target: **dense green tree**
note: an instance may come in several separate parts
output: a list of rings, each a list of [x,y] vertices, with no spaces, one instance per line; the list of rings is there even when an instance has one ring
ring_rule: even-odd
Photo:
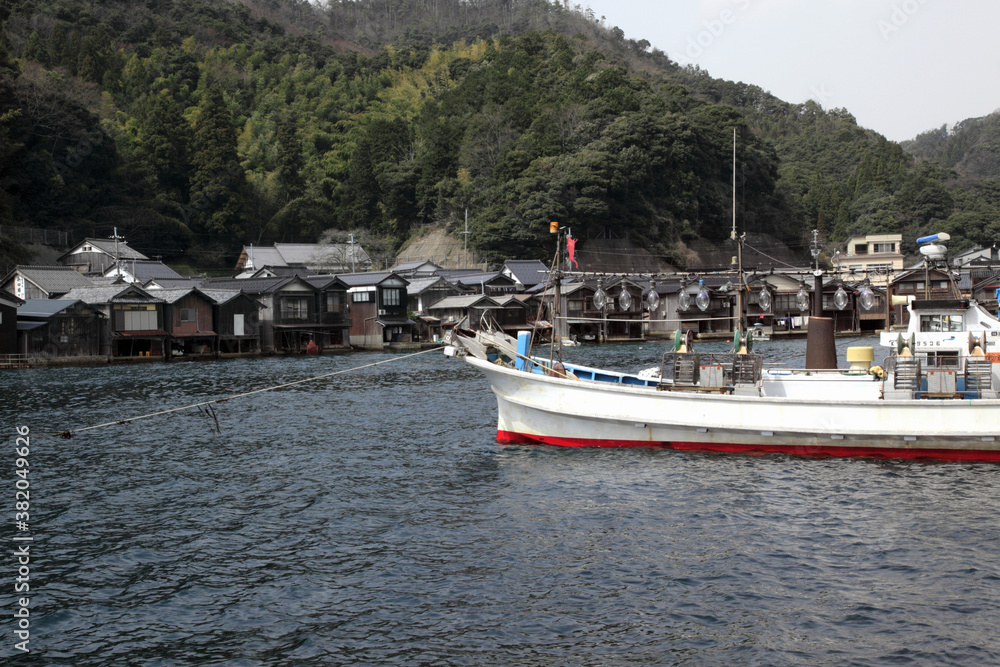
[[[244,241],[315,240],[325,228],[364,230],[391,250],[419,223],[444,221],[458,227],[469,208],[473,248],[490,259],[521,256],[548,259],[547,223],[556,218],[580,236],[607,234],[630,238],[666,255],[693,239],[727,239],[735,207],[740,228],[794,243],[816,226],[834,243],[855,232],[896,231],[908,238],[944,227],[953,230],[957,245],[994,242],[1000,215],[998,117],[974,119],[922,135],[906,146],[918,159],[858,123],[848,110],[782,102],[757,86],[714,79],[698,68],[682,68],[648,45],[602,27],[579,10],[539,0],[455,0],[330,3],[194,0],[22,3],[0,0],[0,21],[14,17],[0,35],[0,213],[6,219],[97,233],[114,224],[170,254],[184,252],[217,266],[219,248],[232,251]],[[8,35],[24,57],[24,73],[17,77]],[[732,193],[733,128],[737,129],[736,202]]]
[[[47,65],[51,65],[51,56],[44,43],[36,31],[32,31],[29,37],[24,50],[24,58],[35,61]]]
[[[276,163],[278,183],[281,189],[281,197],[287,202],[301,197],[305,193],[304,162],[302,144],[298,135],[298,125],[296,116],[292,114],[278,123],[276,139],[277,147]]]
[[[137,135],[135,139],[135,151],[137,168],[148,170],[153,181],[153,189],[161,195],[163,199],[179,204],[186,201],[190,166],[189,147],[192,143],[191,128],[182,115],[179,106],[167,90],[148,97],[138,121]]]
[[[232,115],[220,90],[214,87],[204,90],[199,108],[193,134],[192,169],[190,179],[190,200],[187,208],[189,225],[196,234],[202,233],[211,241],[228,240],[232,242],[243,242],[245,235],[245,214],[243,196],[246,188],[243,170],[238,160]]]

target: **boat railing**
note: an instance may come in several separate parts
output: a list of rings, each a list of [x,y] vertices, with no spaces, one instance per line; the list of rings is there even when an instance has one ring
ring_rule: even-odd
[[[887,378],[892,379],[889,388],[895,391],[907,392],[914,398],[936,399],[951,398],[971,399],[995,395],[996,389],[993,378],[993,364],[991,360],[982,357],[946,358],[889,356],[883,363]]]
[[[663,390],[677,390],[731,393],[736,386],[753,386],[759,384],[762,377],[763,363],[762,356],[755,354],[713,353],[696,353],[668,352],[663,354],[661,361],[660,382],[657,388]]]

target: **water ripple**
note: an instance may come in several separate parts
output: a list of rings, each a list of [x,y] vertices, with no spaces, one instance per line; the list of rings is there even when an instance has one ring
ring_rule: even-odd
[[[32,448],[33,560],[32,655],[49,664],[224,664],[581,665],[635,664],[900,665],[1000,663],[1000,573],[997,466],[730,456],[653,450],[603,451],[498,446],[495,442],[495,401],[479,375],[435,354],[219,404],[215,417],[193,411],[86,432],[72,439],[37,438]],[[126,417],[387,359],[383,354],[16,372],[0,375],[3,424],[29,425],[36,434]],[[599,351],[612,360],[650,366],[659,351],[632,346]]]

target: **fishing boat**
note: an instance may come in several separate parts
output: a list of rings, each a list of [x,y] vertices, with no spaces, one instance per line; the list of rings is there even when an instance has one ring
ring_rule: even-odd
[[[547,358],[531,355],[531,334],[523,331],[516,340],[498,331],[454,331],[447,343],[446,356],[457,357],[484,373],[498,401],[497,440],[502,443],[589,447],[657,447],[724,452],[781,453],[809,456],[873,457],[1000,462],[1000,363],[995,363],[1000,322],[972,301],[922,301],[906,298],[911,324],[906,333],[888,333],[879,341],[887,348],[877,365],[873,347],[848,348],[849,368],[828,367],[803,369],[764,367],[761,355],[752,352],[752,332],[740,342],[742,328],[736,331],[734,351],[726,354],[700,354],[689,337],[676,336],[673,349],[663,354],[660,366],[634,373],[587,367],[560,360],[554,349]],[[830,327],[828,348],[832,357],[834,333]],[[810,344],[814,325],[826,318],[811,317]],[[558,251],[554,269],[558,281]]]
[[[604,447],[657,447],[724,452],[783,453],[808,456],[835,456],[1000,461],[1000,366],[980,356],[965,355],[949,366],[928,365],[922,357],[893,354],[874,367],[872,347],[848,349],[851,368],[823,370],[764,368],[760,356],[752,353],[702,354],[690,350],[664,353],[659,373],[624,373],[526,355],[529,337],[516,340],[491,332],[455,332],[445,352],[483,371],[498,401],[497,439],[500,443]]]

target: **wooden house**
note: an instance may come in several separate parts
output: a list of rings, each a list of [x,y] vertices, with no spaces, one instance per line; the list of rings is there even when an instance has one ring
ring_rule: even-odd
[[[318,330],[318,289],[300,276],[242,279],[208,279],[202,283],[201,290],[241,290],[261,303],[260,317],[262,349],[266,352],[298,353],[303,352]]]
[[[59,358],[101,355],[101,342],[105,335],[107,319],[98,315],[98,311],[77,299],[30,299],[18,308],[18,351],[30,358]]]
[[[278,267],[303,267],[313,274],[331,274],[350,271],[363,271],[371,267],[372,262],[367,252],[358,243],[338,243],[316,244],[292,243],[277,243],[272,246],[244,246],[236,265],[237,270],[242,271],[241,276],[250,276],[263,266]]]
[[[642,324],[644,309],[642,299],[643,287],[628,278],[611,278],[605,281],[604,288],[608,296],[608,302],[604,309],[603,340],[625,340],[641,338],[645,335]],[[622,296],[623,292],[628,294],[627,298]]]
[[[983,268],[989,268],[1000,269],[1000,259],[997,247],[995,243],[992,247],[986,248],[976,245],[971,248],[952,256],[949,260],[949,264],[954,268],[964,268],[973,266]]]
[[[645,300],[650,290],[654,288],[659,298],[659,303],[656,309],[649,311],[646,326],[647,335],[666,337],[672,336],[680,324],[680,320],[677,316],[678,302],[678,297],[681,287],[680,281],[675,279],[657,281],[653,288],[647,287],[643,292],[643,299]]]
[[[59,298],[74,288],[94,285],[93,281],[71,268],[60,266],[17,266],[0,281],[0,288],[23,300]]]
[[[971,293],[973,299],[986,308],[994,313],[1000,312],[1000,272],[994,272],[990,271],[988,275],[975,277]]]
[[[415,322],[407,316],[407,293],[408,281],[392,272],[368,272],[364,273],[339,274],[338,278],[348,286],[348,294],[350,314],[350,341],[352,346],[370,349],[381,349],[394,344],[404,344],[413,342]]]
[[[894,277],[890,285],[890,295],[912,296],[918,299],[947,300],[961,298],[961,294],[956,293],[951,281],[951,275],[942,269],[918,267],[898,274]],[[898,326],[907,326],[909,319],[909,313],[905,305],[897,305],[892,308],[893,318],[893,325]]]
[[[79,299],[101,313],[110,323],[104,330],[104,339],[100,341],[99,355],[117,358],[153,357],[164,359],[166,354],[166,345],[169,335],[164,328],[164,301],[152,295],[135,284],[116,284],[109,286],[75,288],[65,295],[65,299]]]
[[[760,324],[765,332],[787,332],[799,330],[805,331],[813,298],[812,276],[806,277],[780,274],[752,275],[746,278],[747,290],[744,294],[745,309],[748,326]],[[761,291],[766,288],[768,292],[769,303],[767,308],[761,308]],[[799,307],[799,291],[804,289],[807,295],[805,310]]]
[[[25,301],[3,290],[0,290],[0,355],[13,355],[18,353],[17,345],[18,339],[18,327],[17,310]]]
[[[462,294],[463,290],[458,286],[438,276],[408,279],[407,293],[408,309],[415,313],[425,313],[431,305],[446,297]]]
[[[347,284],[335,276],[314,276],[306,280],[317,289],[317,305],[318,321],[315,333],[314,342],[322,349],[341,350],[350,348],[350,335],[351,319],[349,315],[348,290]]]
[[[533,329],[532,324],[529,320],[530,307],[524,300],[520,299],[514,294],[505,294],[505,295],[493,297],[501,309],[493,311],[493,315],[496,322],[502,330],[515,337],[518,332]]]
[[[261,323],[260,312],[263,306],[259,301],[241,291],[214,289],[200,289],[203,293],[214,301],[213,318],[217,335],[217,349],[219,356],[257,354],[261,353]]]
[[[677,299],[676,317],[680,328],[685,331],[690,329],[697,333],[730,333],[734,330],[738,315],[736,311],[736,296],[739,283],[737,273],[730,274],[712,274],[703,276],[697,280],[687,280],[681,284]],[[747,310],[747,320],[752,323],[753,317],[760,313],[754,311],[752,299],[748,299]],[[698,304],[698,295],[702,292],[707,295],[704,310]],[[686,308],[682,307],[682,297],[680,292],[684,293],[688,304]]]
[[[168,334],[170,344],[167,348],[167,358],[206,356],[214,356],[217,350],[218,335],[215,329],[214,309],[216,304],[212,298],[196,288],[162,289],[155,292],[155,296],[164,301],[164,327]]]
[[[568,338],[582,341],[599,340],[602,334],[602,311],[593,306],[593,297],[596,287],[596,281],[568,283],[560,286],[560,304],[559,311],[563,316],[553,321],[554,307],[554,291],[551,287],[543,292],[540,297],[545,305],[545,317],[553,326],[553,337],[558,338]]]
[[[466,275],[458,277],[457,282],[460,287],[469,292],[491,296],[499,296],[516,292],[515,281],[499,272],[482,272],[476,274]]]
[[[131,247],[123,239],[101,239],[87,238],[59,257],[57,261],[60,265],[70,267],[79,272],[88,275],[102,275],[117,263],[135,260],[148,260],[148,257]]]
[[[477,294],[445,297],[428,308],[428,313],[440,319],[442,328],[448,329],[458,326],[470,329],[479,330],[484,319],[495,320],[495,314],[504,309],[493,297]]]
[[[418,260],[400,263],[392,268],[393,272],[403,277],[412,282],[413,279],[437,276],[442,267],[429,260]]]

